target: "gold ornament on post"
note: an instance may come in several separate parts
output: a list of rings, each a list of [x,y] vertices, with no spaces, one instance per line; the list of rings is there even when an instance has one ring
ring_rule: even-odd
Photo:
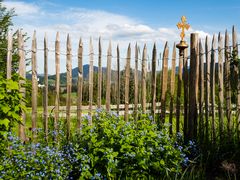
[[[181,29],[182,30],[180,34],[181,40],[179,44],[177,44],[177,48],[182,49],[184,49],[188,47],[188,46],[185,40],[184,41],[185,33],[185,28],[187,31],[190,27],[190,25],[186,23],[187,21],[186,17],[184,16],[181,17],[181,23],[180,21],[177,25],[178,29]]]

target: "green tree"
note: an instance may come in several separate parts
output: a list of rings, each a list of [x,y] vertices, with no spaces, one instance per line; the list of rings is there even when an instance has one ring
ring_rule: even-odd
[[[8,33],[13,25],[12,18],[16,15],[13,9],[9,10],[2,5],[2,0],[0,0],[0,65],[1,63],[0,70],[0,139],[2,138],[5,132],[10,131],[12,126],[14,122],[21,123],[21,119],[20,114],[26,108],[20,102],[25,100],[20,92],[19,82],[20,78],[16,72],[18,68],[17,42],[17,31],[13,35],[13,42],[12,75],[12,79],[6,79],[7,68],[7,49],[8,43],[7,41]]]
[[[0,65],[1,63],[0,70],[0,74],[4,77],[6,77],[6,66],[7,60],[6,62],[7,56],[7,41],[8,33],[11,29],[12,25],[13,27],[12,19],[15,15],[15,13],[13,9],[9,10],[5,7],[3,6],[2,1],[3,0],[0,0]],[[13,52],[13,71],[16,71],[17,65],[17,54],[15,50],[14,49]],[[17,33],[15,32],[13,35],[13,48],[16,49],[17,44],[16,43],[17,39],[16,37]]]

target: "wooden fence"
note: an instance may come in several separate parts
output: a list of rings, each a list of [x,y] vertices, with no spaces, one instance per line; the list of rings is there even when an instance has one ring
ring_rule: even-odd
[[[130,113],[136,120],[139,116],[139,113],[148,113],[153,116],[153,121],[160,125],[169,121],[169,133],[183,132],[187,138],[196,139],[198,136],[201,139],[211,137],[213,143],[218,138],[223,138],[227,131],[227,136],[231,136],[231,132],[240,130],[239,124],[240,120],[239,114],[240,110],[240,88],[239,71],[237,66],[232,66],[231,60],[237,59],[238,53],[237,32],[233,26],[232,33],[232,45],[229,44],[229,35],[226,30],[224,41],[223,36],[219,33],[218,38],[214,35],[210,46],[209,37],[206,37],[204,45],[197,33],[191,34],[190,43],[190,48],[184,52],[184,56],[177,56],[177,52],[175,43],[170,53],[168,42],[166,42],[163,52],[162,63],[162,69],[158,72],[156,67],[157,61],[157,47],[155,43],[152,52],[152,58],[150,61],[147,55],[147,47],[145,44],[141,54],[137,43],[133,49],[130,43],[127,50],[125,61],[124,80],[124,105],[120,104],[122,97],[120,93],[121,89],[120,64],[120,55],[119,46],[116,47],[117,56],[113,58],[112,51],[115,51],[110,42],[107,53],[107,67],[106,74],[103,74],[102,68],[102,47],[101,38],[99,38],[99,42],[97,58],[94,59],[93,43],[91,38],[89,45],[89,56],[83,56],[83,44],[80,38],[77,57],[78,61],[77,103],[74,109],[71,105],[72,79],[72,53],[71,40],[69,35],[67,36],[66,67],[67,82],[66,86],[67,92],[65,108],[60,107],[60,43],[59,32],[56,36],[55,47],[55,70],[56,74],[55,85],[55,106],[48,106],[48,55],[49,51],[48,46],[47,35],[44,39],[44,78],[43,101],[43,116],[44,128],[47,138],[48,130],[49,109],[54,109],[54,128],[58,131],[58,121],[61,119],[59,115],[63,108],[66,114],[65,118],[67,131],[67,139],[70,135],[70,129],[71,113],[74,111],[77,116],[77,128],[81,128],[83,112],[88,111],[90,126],[92,123],[93,110],[97,108],[104,108],[108,111],[115,111],[121,114],[121,110],[124,110],[124,118],[128,122]],[[32,75],[32,129],[37,129],[37,97],[38,93],[37,70],[37,55],[38,51],[37,47],[36,32],[34,32],[32,43],[31,55]],[[89,76],[88,74],[89,101],[88,110],[82,103],[84,83],[83,74],[83,58],[89,58]],[[20,31],[18,37],[19,73],[24,79],[26,75],[24,41]],[[93,102],[94,71],[93,64],[94,61],[98,61],[97,96],[97,102]],[[129,94],[130,90],[130,70],[133,70],[134,82],[134,97],[133,104],[130,104]],[[233,72],[236,76],[235,83],[237,85],[236,96],[231,89],[231,75]],[[116,59],[117,64],[116,77],[113,81],[112,72],[112,58]],[[8,53],[7,63],[8,67],[8,78],[11,78],[11,68],[12,54]],[[115,83],[116,102],[113,106],[111,98],[112,90],[111,85]],[[19,125],[19,135],[21,139],[25,139],[25,130],[23,125]],[[12,44],[12,37],[9,35],[8,44],[8,52],[11,52]],[[21,92],[25,96],[26,91],[21,80],[19,83],[21,87]],[[103,88],[103,75],[106,75],[106,84]],[[22,116],[24,125],[26,119],[26,115],[23,111]],[[33,139],[36,139],[37,134],[33,130]],[[134,67],[131,69],[131,63],[134,59]],[[149,62],[151,65],[151,72],[148,71]],[[102,99],[105,95],[105,102],[103,106]],[[106,88],[106,94],[102,94],[104,88]],[[133,51],[135,58],[131,59]],[[147,100],[147,95],[150,95],[150,100]],[[234,96],[237,99],[232,103]],[[171,59],[168,54],[172,54]],[[150,87],[147,87],[150,81]],[[229,71],[233,67],[233,71]],[[232,112],[235,112],[235,117]]]

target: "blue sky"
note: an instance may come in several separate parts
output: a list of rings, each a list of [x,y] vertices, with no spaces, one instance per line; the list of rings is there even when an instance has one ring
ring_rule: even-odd
[[[120,45],[123,54],[125,53],[128,43],[136,44],[137,41],[141,47],[145,42],[150,46],[149,50],[151,49],[153,42],[157,43],[160,52],[166,40],[170,46],[175,42],[179,41],[179,31],[176,26],[182,15],[185,15],[191,27],[187,35],[187,40],[190,33],[195,32],[199,33],[199,37],[203,39],[206,35],[211,36],[216,33],[225,31],[225,29],[231,30],[232,25],[235,25],[238,30],[240,27],[240,0],[230,0],[226,1],[220,0],[216,1],[204,0],[199,1],[193,0],[170,0],[166,1],[156,0],[118,0],[81,0],[77,1],[71,0],[60,1],[54,0],[19,0],[15,1],[5,1],[4,4],[9,8],[15,8],[17,15],[14,19],[14,30],[21,28],[31,36],[34,30],[37,30],[38,46],[41,49],[44,33],[47,33],[49,41],[49,47],[53,49],[56,32],[59,31],[61,36],[61,42],[65,43],[68,32],[72,38],[73,50],[76,54],[79,37],[83,38],[84,44],[88,44],[89,37],[92,37],[97,47],[97,39],[100,35],[103,40],[103,44],[105,51],[111,38],[113,46]],[[39,56],[39,72],[43,72],[42,60],[41,53]],[[86,45],[85,54],[87,54],[88,48]],[[30,43],[28,43],[26,48],[30,48]],[[55,73],[53,68],[49,73]],[[63,44],[62,51],[65,52]],[[54,59],[53,55],[50,55],[52,59]],[[64,71],[63,67],[60,71]],[[85,63],[88,63],[86,58]],[[63,60],[62,65],[65,65]]]

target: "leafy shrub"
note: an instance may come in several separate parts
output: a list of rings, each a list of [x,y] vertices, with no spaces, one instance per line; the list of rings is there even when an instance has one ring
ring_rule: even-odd
[[[182,171],[182,165],[186,160],[184,150],[182,146],[176,147],[174,139],[170,138],[165,129],[158,131],[156,125],[152,123],[151,118],[146,115],[142,115],[141,119],[137,121],[124,122],[123,118],[112,112],[108,113],[104,111],[98,110],[93,118],[93,126],[88,126],[88,117],[85,118],[81,131],[75,137],[74,142],[77,154],[78,164],[73,166],[79,167],[74,174],[79,176],[84,179],[93,177],[97,178],[101,178],[105,177],[110,178],[122,178],[129,177],[146,178],[150,176],[155,178],[164,177],[173,177]]]
[[[101,110],[98,110],[93,117],[93,126],[88,126],[88,115],[84,118],[81,129],[75,133],[70,141],[66,141],[60,137],[60,143],[44,142],[43,129],[37,129],[39,140],[36,144],[29,142],[25,145],[17,138],[10,133],[7,136],[4,141],[4,152],[0,158],[0,179],[39,179],[43,178],[50,179],[105,179],[120,178],[124,179],[128,177],[137,178],[169,178],[178,177],[182,172],[182,168],[189,162],[186,156],[185,149],[180,141],[170,137],[169,136],[166,129],[158,130],[157,125],[152,123],[152,118],[146,115],[142,115],[138,121],[125,122],[123,118],[112,112],[109,113]],[[64,132],[60,130],[61,137],[64,137]],[[50,136],[56,132],[49,132]]]
[[[21,118],[20,116],[21,112],[26,108],[19,102],[21,101],[25,101],[20,92],[18,81],[18,76],[14,75],[13,79],[6,79],[2,76],[0,74],[0,139],[2,139],[4,134],[5,133],[10,130],[10,129],[13,125],[14,122],[21,123]]]
[[[7,140],[5,141],[8,148],[5,152],[0,158],[0,179],[41,179],[45,178],[48,179],[66,179],[71,169],[71,163],[73,159],[64,151],[59,148],[53,146],[49,146],[38,143],[34,144],[35,143],[24,144],[17,138],[9,133]]]

